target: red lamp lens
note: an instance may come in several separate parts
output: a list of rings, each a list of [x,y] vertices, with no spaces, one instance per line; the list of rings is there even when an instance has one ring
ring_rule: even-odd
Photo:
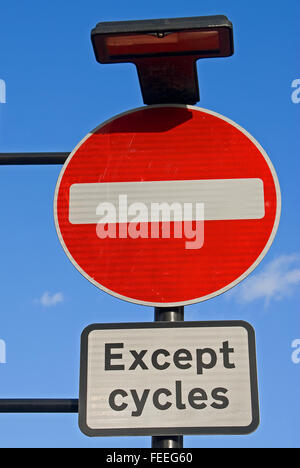
[[[144,34],[130,34],[118,35],[102,36],[101,41],[101,56],[107,58],[120,58],[130,56],[153,56],[163,54],[178,54],[195,52],[200,54],[212,52],[217,54],[220,50],[220,34],[218,30],[214,31],[203,31],[192,30],[188,31],[182,31],[170,33]]]

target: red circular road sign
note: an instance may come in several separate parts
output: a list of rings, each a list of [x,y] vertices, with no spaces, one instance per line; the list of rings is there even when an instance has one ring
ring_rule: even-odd
[[[76,268],[97,287],[117,297],[136,303],[155,306],[175,306],[195,303],[211,298],[233,287],[248,275],[261,261],[270,247],[278,228],[281,202],[279,185],[275,171],[266,153],[250,134],[229,119],[210,111],[195,107],[179,105],[165,105],[140,108],[121,114],[102,124],[83,139],[69,156],[60,174],[55,191],[54,212],[57,233],[67,255]]]

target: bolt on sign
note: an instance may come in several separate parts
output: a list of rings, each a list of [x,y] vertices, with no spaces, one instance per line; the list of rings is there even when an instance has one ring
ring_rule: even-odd
[[[82,334],[79,409],[79,424],[82,431],[89,436],[220,434],[246,434],[255,430],[259,423],[259,415],[254,330],[248,323],[240,321],[226,321],[222,322],[168,322],[124,324],[98,324],[87,327]]]
[[[156,306],[179,306],[203,301],[226,291],[240,282],[258,265],[270,247],[278,227],[281,202],[278,180],[270,159],[254,138],[237,124],[214,112],[190,106],[176,105],[156,105],[133,110],[115,117],[99,126],[82,140],[68,158],[60,174],[55,192],[54,209],[55,223],[60,242],[73,265],[93,284],[116,297],[140,304]]]

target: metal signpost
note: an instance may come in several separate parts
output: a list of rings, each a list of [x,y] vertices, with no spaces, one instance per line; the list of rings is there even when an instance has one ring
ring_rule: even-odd
[[[79,399],[27,400],[0,400],[0,412],[79,412],[79,426],[88,436],[127,435],[152,435],[152,448],[182,448],[184,434],[246,434],[258,428],[259,417],[254,330],[246,322],[184,322],[184,306],[214,297],[237,284],[253,271],[266,254],[275,236],[279,221],[281,204],[279,183],[270,159],[256,140],[237,124],[214,112],[192,106],[199,101],[196,61],[202,58],[228,57],[233,54],[233,28],[226,16],[202,17],[106,23],[99,23],[91,33],[96,60],[101,63],[132,62],[137,68],[143,100],[148,106],[121,114],[102,124],[83,139],[71,153],[0,154],[0,164],[64,164],[55,189],[54,214],[58,237],[70,261],[95,286],[117,297],[131,302],[155,307],[155,321],[151,323],[91,325],[82,333],[80,393]]]

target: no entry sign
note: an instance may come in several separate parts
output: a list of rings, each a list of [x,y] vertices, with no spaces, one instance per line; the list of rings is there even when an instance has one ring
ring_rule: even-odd
[[[254,332],[251,326],[244,322],[161,322],[156,323],[122,324],[103,324],[90,326],[82,333],[80,391],[79,400],[79,424],[82,431],[89,436],[137,435],[225,434],[246,434],[255,430],[259,423],[259,416]]]
[[[159,306],[174,306],[195,303],[215,296],[231,288],[247,276],[265,256],[275,236],[280,216],[280,189],[275,171],[267,155],[253,137],[235,123],[213,112],[190,106],[168,105],[140,108],[118,116],[104,123],[84,138],[70,155],[60,174],[55,193],[54,210],[56,227],[59,238],[68,257],[79,271],[96,286],[117,297],[141,304]]]

